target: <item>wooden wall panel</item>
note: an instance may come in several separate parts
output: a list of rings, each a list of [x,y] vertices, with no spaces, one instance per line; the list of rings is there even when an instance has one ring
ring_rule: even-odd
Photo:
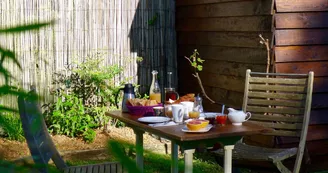
[[[297,12],[316,11],[328,11],[328,1],[326,0],[276,0],[276,8],[277,12]]]
[[[244,90],[244,83],[245,79],[241,77],[229,76],[212,73],[200,73],[200,77],[202,78],[202,81],[205,86],[214,87],[225,89],[230,91],[243,92]]]
[[[314,159],[318,156],[322,155],[326,155],[328,154],[328,150],[322,150],[322,148],[328,148],[328,140],[318,140],[314,141],[310,141],[306,143],[307,145],[308,150],[311,151],[310,154],[310,156],[314,156],[311,158],[313,163],[317,163],[316,162]],[[322,163],[324,161],[322,160],[316,160]],[[321,147],[318,147],[319,146]]]
[[[320,154],[325,160],[328,156],[328,150],[323,151],[322,148],[327,148],[328,136],[328,33],[328,0],[313,0],[309,1],[305,0],[276,0],[275,29],[275,47],[274,49],[276,62],[275,67],[276,72],[295,73],[306,73],[311,70],[314,71],[314,76],[315,74],[312,102],[312,108],[307,139],[308,149],[312,158],[317,158]],[[296,145],[298,140],[290,138],[281,138],[279,141],[283,147]],[[318,168],[318,163],[312,162],[310,169]],[[319,167],[327,169],[327,165],[321,166]]]
[[[243,64],[235,62],[220,61],[214,60],[212,60],[208,59],[210,60],[205,60],[203,66],[205,66],[205,67],[202,73],[213,73],[223,75],[240,77],[244,78],[246,73],[247,68],[248,69],[250,69],[253,71],[265,71],[266,67],[266,65],[251,64],[252,63],[247,64]]]
[[[328,77],[315,77],[314,80],[314,84],[313,84],[314,86],[313,91],[317,93],[328,92]]]
[[[325,62],[302,62],[280,63],[276,63],[276,71],[279,73],[307,73],[310,71],[314,71],[314,73],[316,77],[321,76],[328,76],[328,61],[323,61]]]
[[[199,51],[200,55],[205,61],[203,65],[203,70],[200,74],[203,81],[203,85],[207,88],[210,96],[215,100],[229,105],[233,107],[241,107],[246,69],[250,68],[254,71],[265,71],[266,57],[266,53],[265,46],[259,43],[260,39],[259,34],[272,41],[272,10],[273,0],[267,0],[176,0],[176,19],[178,51],[179,75],[179,87],[192,92],[193,88],[186,82],[190,81],[194,86],[194,79],[189,75],[193,70],[187,67],[191,65],[184,59],[184,56],[190,56],[196,48]],[[213,105],[204,100],[204,107],[210,110],[216,110],[221,106]]]
[[[196,45],[179,45],[178,48],[178,54],[179,58],[186,56],[189,56],[195,50],[193,49],[197,49],[200,54],[201,57],[206,60],[210,59],[213,60],[218,60],[231,62],[235,62],[249,64],[266,64],[266,59],[263,57],[266,57],[266,51],[265,49],[251,48],[231,47],[219,46],[205,46],[194,44]]]
[[[311,12],[307,13],[279,13],[275,14],[276,29],[289,28],[289,29],[296,28],[319,28],[328,27],[328,19],[327,21],[328,16],[328,12],[324,12],[318,13]]]
[[[308,133],[307,138],[308,141],[313,141],[323,139],[328,139],[328,126],[324,125],[310,125],[308,129]],[[294,143],[298,141],[300,139],[289,137],[281,137],[279,138],[283,140],[279,140],[280,143],[283,144]]]
[[[324,108],[320,109],[312,109],[310,119],[310,124],[313,125],[317,125],[322,124],[327,125],[328,123],[328,108]],[[322,139],[324,139],[323,137]]]
[[[248,16],[246,17],[233,17],[225,18],[227,17],[221,18],[223,17],[217,18],[194,18],[182,19],[178,19],[177,22],[176,26],[178,31],[247,31],[259,31],[270,31],[272,22],[272,17],[270,16]]]
[[[177,19],[184,18],[198,18],[200,17],[205,18],[220,17],[243,16],[253,16],[266,15],[270,15],[272,10],[271,5],[272,7],[272,1],[270,0],[253,0],[249,1],[241,1],[237,2],[235,1],[223,3],[217,3],[205,4],[198,5],[177,7]],[[189,0],[185,1],[187,3],[191,1]]]
[[[300,45],[307,45],[324,44],[328,44],[328,29],[290,29],[288,30],[276,30],[275,33],[275,42],[277,46],[281,46]]]
[[[233,107],[237,109],[241,109],[241,107],[243,100],[243,93],[241,92],[237,92],[220,88],[214,87],[210,87],[206,86],[205,89],[210,97],[216,100],[221,100],[226,106],[226,108],[229,107]],[[209,111],[220,112],[221,112],[221,107],[220,105],[212,104],[207,100],[204,100],[204,109]],[[226,112],[224,113],[229,113],[225,110]],[[235,106],[238,105],[240,106]]]
[[[328,93],[313,93],[312,100],[312,109],[327,108],[328,108]]]
[[[289,62],[308,61],[319,61],[323,60],[327,61],[328,59],[328,46],[326,45],[321,45],[319,46],[289,46],[279,47],[275,47],[274,51],[275,51],[276,62]]]
[[[178,44],[183,45],[191,45],[189,44],[196,45],[194,44],[200,45],[217,46],[238,47],[259,48],[263,48],[263,45],[259,43],[259,37],[258,35],[262,32],[256,33],[258,32],[179,32],[178,38]],[[267,32],[262,34],[266,38],[271,38],[271,33]]]
[[[208,4],[227,2],[232,2],[241,1],[243,0],[187,0],[189,1],[183,0],[176,0],[176,6],[188,6],[193,5]]]

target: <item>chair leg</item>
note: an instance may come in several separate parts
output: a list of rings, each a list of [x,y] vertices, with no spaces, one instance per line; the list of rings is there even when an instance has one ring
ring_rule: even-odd
[[[224,146],[224,173],[231,173],[232,171],[232,150],[234,149],[234,145],[228,145]]]
[[[278,169],[281,173],[291,173],[291,172],[288,168],[283,165],[281,161],[275,161],[277,162],[273,162],[273,163]]]

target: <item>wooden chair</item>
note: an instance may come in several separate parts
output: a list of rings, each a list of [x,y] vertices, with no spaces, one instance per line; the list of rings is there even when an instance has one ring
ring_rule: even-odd
[[[39,105],[37,103],[36,96],[35,92],[31,92],[31,97],[19,97],[18,99],[19,111],[25,136],[30,152],[37,167],[37,172],[48,172],[47,165],[50,159],[52,159],[57,168],[61,171],[68,173],[98,173],[102,172],[121,173],[123,172],[123,168],[121,164],[114,162],[98,164],[79,166],[74,166],[70,167],[64,162],[56,148],[49,134],[43,117],[41,113]]]
[[[286,159],[296,155],[296,159],[293,170],[293,173],[299,173],[305,147],[310,115],[312,98],[314,72],[309,72],[309,74],[288,74],[264,73],[252,72],[248,69],[246,73],[245,89],[242,109],[252,113],[252,118],[248,121],[259,124],[264,126],[273,128],[273,131],[262,135],[266,135],[294,137],[299,137],[299,143],[297,148],[267,148],[248,145],[242,142],[237,143],[233,151],[233,159],[253,161],[270,161],[277,167],[279,171],[284,173],[291,172],[282,162]],[[221,148],[213,153],[223,156],[224,152]]]

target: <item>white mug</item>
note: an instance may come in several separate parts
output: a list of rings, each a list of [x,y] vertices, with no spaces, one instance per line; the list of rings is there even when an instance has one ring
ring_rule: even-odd
[[[182,123],[183,121],[184,110],[184,106],[180,104],[174,104],[173,103],[172,108],[173,121],[177,123]]]
[[[184,118],[187,119],[189,118],[189,112],[192,112],[192,110],[193,112],[194,102],[188,101],[184,101],[179,104],[182,104],[184,107]]]

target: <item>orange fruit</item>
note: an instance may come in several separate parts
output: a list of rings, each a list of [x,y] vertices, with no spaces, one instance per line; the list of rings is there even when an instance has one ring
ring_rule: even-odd
[[[192,120],[186,123],[188,124],[186,125],[189,130],[192,131],[196,131],[206,127],[209,123],[209,121],[207,120]]]

